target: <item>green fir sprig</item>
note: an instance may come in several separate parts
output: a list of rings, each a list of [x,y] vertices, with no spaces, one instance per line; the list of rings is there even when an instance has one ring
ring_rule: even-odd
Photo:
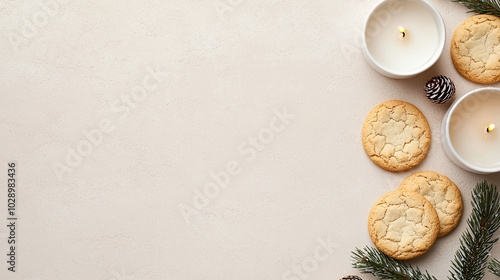
[[[500,261],[497,259],[493,259],[490,263],[488,267],[490,272],[494,274],[499,277],[500,277]]]
[[[394,259],[387,256],[377,249],[370,247],[366,247],[363,249],[356,248],[356,250],[352,252],[352,263],[353,267],[357,268],[363,273],[369,273],[381,279],[396,280],[437,280],[435,277],[430,275],[427,271],[421,272],[418,267],[414,268],[410,265]]]
[[[488,14],[500,17],[500,1],[498,0],[452,0],[452,2],[456,2],[460,3],[464,6],[469,9],[469,12],[473,13],[484,14]]]
[[[460,246],[452,263],[451,277],[448,279],[457,280],[465,280],[482,279],[484,275],[489,255],[493,245],[499,238],[493,239],[493,235],[500,227],[500,205],[499,194],[495,185],[489,185],[484,181],[476,186],[472,193],[472,212],[467,220],[468,228],[462,234],[460,241]]]
[[[499,238],[493,239],[493,236],[500,227],[500,198],[496,186],[487,184],[485,181],[477,184],[472,193],[472,212],[467,221],[468,228],[462,234],[459,248],[452,263],[449,280],[478,280],[483,278],[487,264],[487,261],[493,245]],[[352,253],[352,265],[363,273],[369,273],[381,279],[396,280],[437,280],[434,276],[430,275],[427,271],[422,272],[418,267],[414,268],[410,265],[396,260],[387,256],[375,248],[367,247],[363,249],[356,248]],[[492,262],[489,267],[492,272],[499,268],[498,263]]]

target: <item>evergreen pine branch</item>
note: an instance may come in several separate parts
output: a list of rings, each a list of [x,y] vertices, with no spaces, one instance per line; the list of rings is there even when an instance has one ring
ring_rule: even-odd
[[[462,234],[460,241],[460,246],[452,263],[452,268],[450,280],[478,280],[483,278],[489,255],[493,245],[499,238],[493,239],[493,235],[500,227],[500,197],[495,185],[488,185],[486,181],[481,182],[483,183],[478,183],[472,193],[472,212],[467,220],[468,228]]]
[[[496,276],[500,277],[500,261],[497,259],[493,259],[490,263],[488,267],[491,273],[495,274]]]
[[[369,273],[381,279],[394,280],[437,280],[436,278],[430,275],[427,271],[421,272],[418,267],[414,268],[410,265],[394,259],[387,256],[377,249],[375,248],[366,247],[363,249],[356,248],[356,250],[352,252],[352,264],[354,268],[358,268],[363,273]]]
[[[473,13],[484,14],[488,14],[500,17],[500,1],[498,0],[452,0],[452,2],[456,2],[460,3],[464,6],[469,9],[469,12]]]

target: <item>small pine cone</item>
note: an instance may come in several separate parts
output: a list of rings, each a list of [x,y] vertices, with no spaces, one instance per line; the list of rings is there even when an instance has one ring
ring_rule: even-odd
[[[439,104],[443,104],[447,102],[454,96],[455,90],[455,86],[452,80],[446,76],[440,75],[441,76],[436,76],[431,79],[427,83],[425,87],[425,93],[428,99],[435,103]]]
[[[340,279],[341,280],[362,280],[359,276],[353,275],[348,275],[350,276],[346,276]]]

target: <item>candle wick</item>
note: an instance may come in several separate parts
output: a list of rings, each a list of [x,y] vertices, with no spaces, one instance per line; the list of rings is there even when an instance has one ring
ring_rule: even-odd
[[[495,125],[493,124],[489,125],[486,129],[486,132],[489,133],[495,129]]]
[[[401,39],[405,38],[406,34],[405,31],[406,31],[404,27],[400,26],[399,25],[399,29],[398,27],[400,34],[400,39]]]

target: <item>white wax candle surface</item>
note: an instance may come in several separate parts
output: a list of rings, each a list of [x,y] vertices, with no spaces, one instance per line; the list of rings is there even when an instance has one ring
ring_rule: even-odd
[[[498,129],[500,124],[500,93],[483,92],[479,92],[468,97],[459,104],[453,113],[450,120],[450,139],[454,149],[461,158],[466,162],[475,166],[483,168],[500,168],[500,129]],[[492,124],[496,124],[496,128],[488,133],[485,129]]]
[[[440,38],[438,25],[431,8],[418,1],[408,0],[395,0],[382,3],[368,20],[365,31],[366,41],[368,51],[375,61],[383,68],[391,72],[402,74],[410,74],[416,72],[432,59],[438,50]],[[401,39],[400,27],[405,28],[405,37]]]

